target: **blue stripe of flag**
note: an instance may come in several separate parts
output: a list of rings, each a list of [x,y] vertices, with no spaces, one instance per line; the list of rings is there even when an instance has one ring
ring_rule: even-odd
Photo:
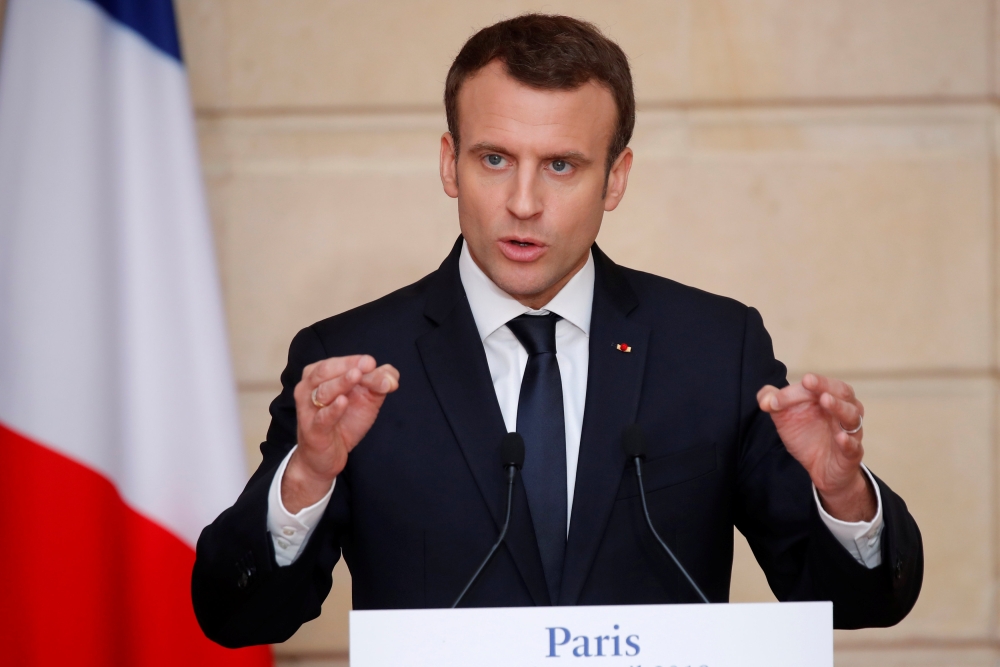
[[[150,43],[165,54],[178,60],[182,60],[172,0],[87,0],[99,6],[114,19],[138,33]]]

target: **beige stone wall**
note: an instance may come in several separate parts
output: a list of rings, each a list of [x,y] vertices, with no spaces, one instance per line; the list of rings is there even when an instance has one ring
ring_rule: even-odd
[[[633,175],[624,205],[608,217],[598,242],[617,260],[758,306],[793,377],[812,369],[853,380],[868,409],[866,461],[906,498],[924,533],[927,567],[923,595],[911,615],[896,628],[837,634],[837,665],[993,665],[1000,657],[997,450],[997,254],[998,0],[680,0],[471,2],[456,0],[177,0],[197,111],[205,173],[216,231],[248,450],[254,465],[289,340],[299,328],[415,280],[438,266],[458,231],[454,202],[442,194],[437,175],[437,141],[445,126],[439,97],[449,61],[472,30],[503,17],[538,8],[590,18],[620,42],[633,61],[639,104]],[[346,657],[350,578],[340,565],[323,616],[276,650],[282,664],[335,665]],[[732,597],[740,601],[771,599],[765,581],[739,538]]]

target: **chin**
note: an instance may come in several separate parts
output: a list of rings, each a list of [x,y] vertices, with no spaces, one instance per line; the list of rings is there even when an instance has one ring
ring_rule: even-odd
[[[546,279],[535,276],[529,276],[517,275],[513,272],[502,272],[495,276],[491,276],[495,284],[508,294],[517,298],[525,298],[534,296],[543,292],[550,287],[552,283],[544,280]]]

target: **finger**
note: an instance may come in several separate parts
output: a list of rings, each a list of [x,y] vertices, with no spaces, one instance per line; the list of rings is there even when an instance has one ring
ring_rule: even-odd
[[[855,400],[856,396],[853,387],[845,382],[816,374],[808,373],[802,379],[802,386],[818,395],[825,392],[843,400],[850,401]]]
[[[842,429],[847,430],[852,430],[861,424],[861,409],[858,404],[840,399],[828,393],[823,393],[820,397],[819,403],[834,419],[838,420]]]
[[[315,387],[310,397],[310,403],[314,397],[317,402],[325,406],[333,402],[338,396],[346,394],[357,385],[364,375],[359,368],[355,367],[349,369],[342,375],[326,381]]]
[[[851,435],[842,431],[835,435],[834,441],[839,449],[842,456],[850,462],[854,463],[862,461],[864,451],[861,439],[855,435]]]
[[[777,397],[780,392],[778,388],[771,385],[767,385],[758,391],[757,398],[758,404],[761,410],[767,412],[777,411],[779,403]]]
[[[817,399],[814,394],[797,383],[779,390],[771,385],[766,386],[759,391],[757,397],[761,410],[771,413],[780,411],[802,403],[813,402]]]
[[[370,355],[360,355],[357,364],[358,368],[365,374],[372,372],[377,366],[376,360]]]
[[[391,393],[399,388],[399,371],[389,364],[386,364],[363,376],[359,384],[373,392],[383,394]]]
[[[310,391],[323,382],[346,373],[349,369],[359,367],[364,357],[369,355],[351,355],[342,357],[332,357],[306,366],[303,370],[302,381],[306,383]],[[362,368],[362,373],[368,372]]]
[[[341,394],[334,399],[330,404],[323,408],[318,410],[313,420],[313,425],[317,425],[324,428],[328,428],[334,425],[344,414],[349,404],[349,401],[346,395]]]
[[[772,385],[766,385],[760,389],[757,394],[757,399],[758,403],[762,403],[766,397],[770,397],[770,395],[779,391],[777,388]]]

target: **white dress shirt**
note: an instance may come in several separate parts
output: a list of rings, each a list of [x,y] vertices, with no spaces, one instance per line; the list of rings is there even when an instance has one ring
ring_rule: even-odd
[[[561,317],[556,326],[557,359],[562,380],[566,442],[567,498],[567,532],[572,511],[587,386],[589,358],[589,336],[595,279],[594,259],[591,255],[585,265],[542,310],[532,310],[501,290],[479,267],[472,258],[467,246],[463,244],[459,264],[460,275],[486,355],[493,384],[507,430],[515,431],[521,381],[528,359],[528,353],[505,324],[512,319],[526,313],[539,315],[551,312]],[[286,566],[293,562],[304,545],[312,528],[319,522],[333,492],[333,484],[322,500],[292,516],[284,507],[280,495],[281,480],[291,451],[278,467],[270,487],[267,525],[274,543],[277,565]],[[861,563],[872,569],[881,563],[880,539],[882,528],[882,504],[878,487],[872,477],[871,482],[876,491],[878,507],[876,517],[870,522],[848,523],[835,519],[824,510],[814,489],[814,495],[821,517],[836,539]]]

